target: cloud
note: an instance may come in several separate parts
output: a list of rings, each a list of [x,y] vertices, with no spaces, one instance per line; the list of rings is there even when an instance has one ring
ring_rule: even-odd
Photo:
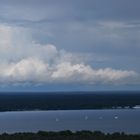
[[[68,83],[91,84],[122,84],[133,83],[139,75],[135,71],[131,70],[117,70],[109,67],[102,69],[103,68],[95,69],[89,64],[85,64],[84,55],[82,56],[77,53],[73,54],[64,50],[59,50],[52,44],[42,44],[38,42],[34,41],[30,33],[27,29],[19,27],[13,27],[4,25],[0,25],[0,83],[9,83],[11,84],[20,83],[22,84],[30,82],[35,84],[44,83]]]
[[[10,1],[6,0],[1,0],[0,10],[1,10],[0,14],[2,17],[6,17],[10,19],[23,19],[28,20],[35,21],[46,18],[49,19],[55,19],[53,20],[59,19],[63,19],[72,18],[82,20],[95,19],[93,20],[100,19],[111,19],[118,20],[122,19],[127,20],[135,20],[139,19],[139,11],[140,13],[139,4],[140,4],[139,0],[131,1],[133,0],[123,0],[125,1],[119,0],[115,1],[109,0],[104,1],[96,0],[87,0],[85,3],[85,0],[70,0],[72,1],[66,0],[58,0],[60,1],[52,0],[25,0],[24,2],[21,0],[14,0]]]
[[[97,70],[92,68],[91,66],[82,64],[78,64],[72,65],[72,64],[68,62],[64,62],[64,63],[59,64],[56,66],[56,70],[52,73],[52,78],[61,81],[61,80],[67,82],[67,81],[76,82],[82,83],[82,82],[86,83],[86,82],[90,84],[98,84],[96,83],[105,84],[119,82],[123,82],[124,79],[128,78],[132,78],[136,76],[137,75],[134,71],[130,71],[116,70],[109,68],[101,69],[97,69]]]
[[[25,58],[20,61],[15,63],[11,63],[0,65],[0,82],[15,83],[19,83],[17,82],[24,83],[28,82],[35,83],[71,83],[92,84],[98,84],[96,83],[105,84],[119,84],[130,82],[137,76],[137,72],[131,71],[115,70],[110,68],[100,69],[94,70],[91,66],[83,64],[73,64],[70,62],[64,62],[53,64],[53,65],[46,62],[45,61],[38,58]]]

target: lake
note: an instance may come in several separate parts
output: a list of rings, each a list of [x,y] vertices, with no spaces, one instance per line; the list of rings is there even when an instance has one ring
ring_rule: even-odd
[[[105,132],[111,132],[109,133],[116,132],[123,132],[121,131],[128,133],[140,133],[140,109],[138,108],[136,109],[115,109],[95,110],[74,110],[62,111],[64,110],[58,111],[21,111],[13,112],[15,111],[9,112],[0,112],[0,133],[7,132],[7,133],[22,132],[35,132],[40,130],[49,131],[71,130],[73,131],[82,130],[92,130],[90,131],[99,130]]]

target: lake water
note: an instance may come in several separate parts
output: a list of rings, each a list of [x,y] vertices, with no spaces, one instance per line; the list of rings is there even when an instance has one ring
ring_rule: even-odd
[[[8,112],[0,112],[0,133],[6,132],[10,133],[17,132],[35,132],[39,130],[49,131],[70,130],[74,131],[79,130],[90,130],[94,131],[95,130],[99,130],[105,132],[110,132],[110,133],[118,131],[120,132],[133,133],[140,133],[140,109],[112,109],[108,110],[79,110],[59,111],[28,111]]]

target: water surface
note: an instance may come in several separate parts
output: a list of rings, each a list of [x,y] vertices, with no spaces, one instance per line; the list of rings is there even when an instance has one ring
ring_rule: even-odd
[[[0,133],[6,132],[10,133],[17,132],[35,132],[39,130],[50,131],[70,130],[74,131],[81,130],[90,130],[94,131],[95,130],[99,130],[105,132],[111,132],[109,133],[116,132],[123,132],[121,131],[128,133],[140,133],[140,109],[111,109],[109,110],[79,110],[59,111],[28,111],[8,112],[0,112]]]

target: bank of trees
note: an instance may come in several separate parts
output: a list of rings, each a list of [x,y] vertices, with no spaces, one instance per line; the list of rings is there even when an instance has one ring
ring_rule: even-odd
[[[109,134],[105,134],[99,131],[92,132],[90,131],[82,131],[72,132],[68,130],[66,131],[54,132],[50,132],[40,131],[37,133],[21,133],[9,134],[5,133],[0,135],[0,140],[140,140],[140,134],[138,135],[130,135],[123,133],[117,133]]]
[[[105,109],[116,108],[120,107],[123,108],[127,107],[132,108],[140,103],[140,96],[139,92],[133,92],[128,94],[128,92],[101,92],[98,93],[94,92],[84,92],[74,93],[76,92],[62,93],[57,92],[55,93],[28,93],[6,93],[0,94],[0,111],[10,111],[37,110],[71,110],[90,109]]]

